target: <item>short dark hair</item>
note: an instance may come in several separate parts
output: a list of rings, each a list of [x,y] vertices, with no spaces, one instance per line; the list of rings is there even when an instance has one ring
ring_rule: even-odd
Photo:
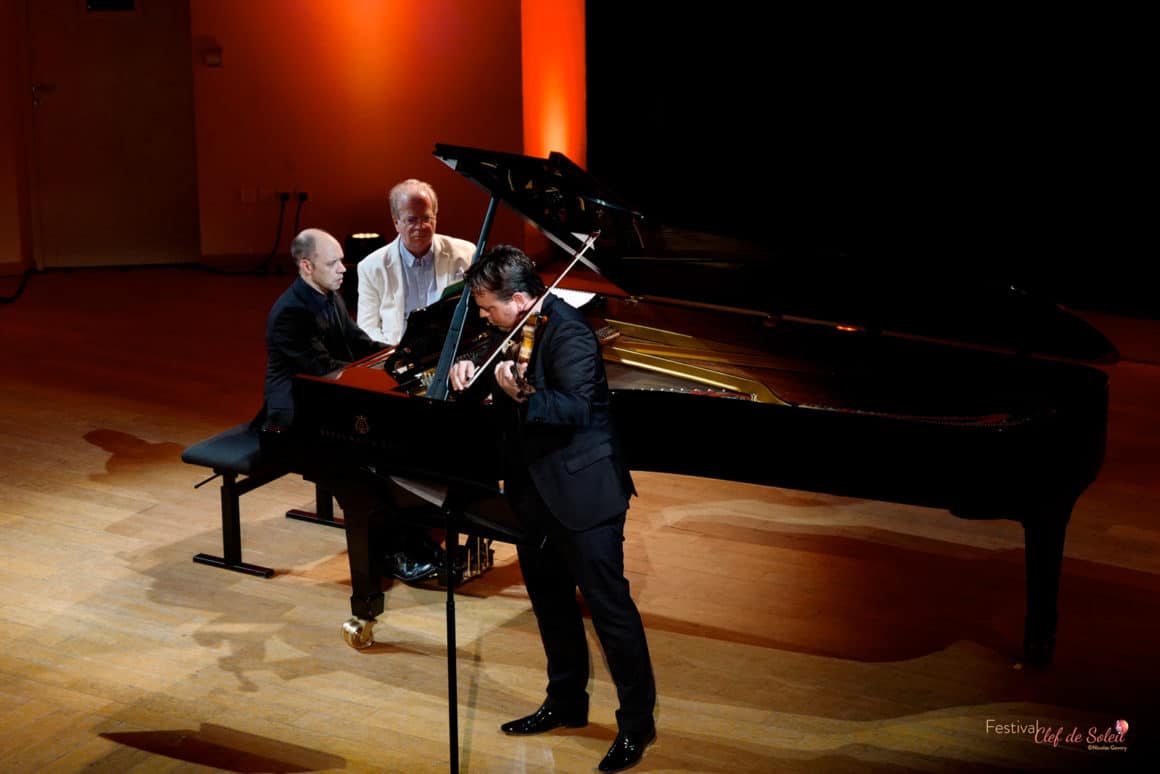
[[[510,301],[515,292],[522,292],[534,299],[546,293],[546,286],[537,271],[534,262],[520,249],[510,245],[497,245],[465,272],[465,283],[470,292],[488,291],[494,294],[499,301]]]

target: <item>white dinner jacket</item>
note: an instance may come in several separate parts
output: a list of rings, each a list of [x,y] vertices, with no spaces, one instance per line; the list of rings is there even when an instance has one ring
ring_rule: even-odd
[[[369,254],[357,264],[358,288],[357,323],[372,339],[394,345],[400,343],[406,327],[403,263],[400,253],[400,237]],[[463,239],[437,234],[433,238],[435,278],[440,293],[449,285],[463,278],[465,270],[471,265],[476,245]]]

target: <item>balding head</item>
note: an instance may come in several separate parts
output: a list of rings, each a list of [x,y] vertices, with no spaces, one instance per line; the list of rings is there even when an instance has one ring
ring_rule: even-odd
[[[426,182],[413,178],[402,181],[394,186],[389,193],[389,203],[393,220],[397,220],[409,201],[416,198],[423,199],[429,204],[431,214],[437,215],[438,207],[438,201],[437,196],[432,186]]]
[[[322,229],[308,228],[299,233],[292,241],[290,249],[291,255],[298,268],[299,274],[307,283],[324,293],[338,290],[341,285],[345,267],[342,261],[343,252],[340,244],[332,235]]]
[[[315,228],[307,228],[294,237],[290,249],[290,253],[295,264],[301,270],[301,261],[312,259],[322,245],[338,247],[338,242],[332,235],[323,230]]]

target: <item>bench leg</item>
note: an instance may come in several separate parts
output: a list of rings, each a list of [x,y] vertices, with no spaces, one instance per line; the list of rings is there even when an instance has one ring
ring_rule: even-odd
[[[240,498],[235,473],[222,472],[221,506],[223,549],[223,556],[219,557],[201,553],[193,557],[194,562],[222,568],[266,578],[273,576],[274,569],[243,562],[241,557]]]
[[[340,528],[345,528],[345,522],[340,518],[334,517],[333,501],[332,494],[320,484],[316,483],[315,487],[316,501],[314,512],[305,511],[300,509],[292,509],[287,511],[285,515],[289,518]]]

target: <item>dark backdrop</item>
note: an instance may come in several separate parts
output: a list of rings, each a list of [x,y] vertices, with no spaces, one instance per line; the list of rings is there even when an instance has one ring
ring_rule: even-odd
[[[754,238],[785,249],[804,264],[826,255],[828,271],[842,262],[880,268],[885,277],[977,277],[1011,281],[1075,306],[1153,315],[1157,305],[1141,278],[1156,249],[1143,224],[1154,167],[1142,138],[1154,135],[1143,77],[1139,19],[979,8],[957,15],[945,10],[816,15],[778,10],[777,5],[722,2],[683,9],[669,3],[588,0],[589,171],[665,223]]]

